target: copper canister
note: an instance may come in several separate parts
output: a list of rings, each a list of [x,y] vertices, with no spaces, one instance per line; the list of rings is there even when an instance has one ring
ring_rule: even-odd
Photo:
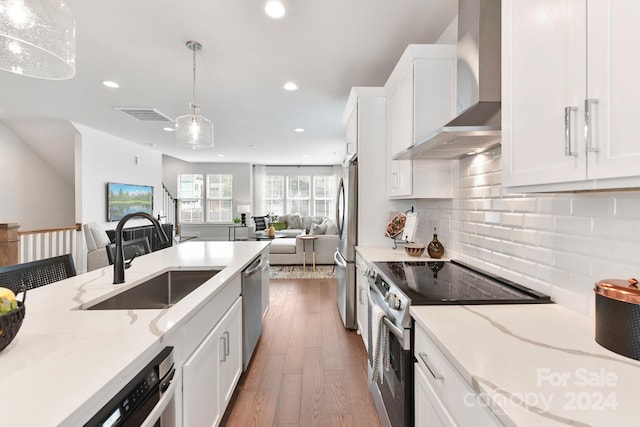
[[[627,280],[621,279],[607,279],[597,282],[595,289],[595,319],[596,327],[595,338],[597,343],[616,353],[640,361],[640,292],[638,280],[632,278]]]

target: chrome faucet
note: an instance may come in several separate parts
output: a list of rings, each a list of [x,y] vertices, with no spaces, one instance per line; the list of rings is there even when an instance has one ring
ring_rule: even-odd
[[[123,237],[123,228],[125,223],[130,219],[136,217],[145,218],[152,222],[157,232],[162,243],[167,243],[169,240],[157,219],[145,212],[134,212],[124,216],[118,223],[115,232],[115,246],[114,275],[113,284],[120,284],[125,282],[125,272],[124,253],[122,245]]]

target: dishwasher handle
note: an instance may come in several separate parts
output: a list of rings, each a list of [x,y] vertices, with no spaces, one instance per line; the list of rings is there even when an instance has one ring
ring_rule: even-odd
[[[254,274],[258,271],[262,269],[262,257],[258,257],[243,273],[245,276],[250,276]]]

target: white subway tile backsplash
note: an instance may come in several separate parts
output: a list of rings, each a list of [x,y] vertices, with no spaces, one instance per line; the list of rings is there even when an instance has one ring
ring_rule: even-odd
[[[555,230],[560,233],[569,234],[590,235],[592,230],[591,223],[591,219],[586,217],[566,216],[555,216]]]
[[[495,155],[478,155],[452,162],[453,168],[454,198],[448,201],[438,200],[419,200],[418,207],[420,214],[429,214],[424,227],[431,227],[436,223],[439,228],[451,227],[440,238],[446,249],[446,255],[548,294],[558,303],[593,316],[593,286],[596,281],[605,278],[625,278],[640,275],[640,191],[584,193],[530,194],[507,193],[501,185],[501,161],[498,148]],[[431,230],[419,233],[427,239]]]
[[[575,197],[572,202],[572,214],[577,216],[592,217],[611,217],[614,213],[614,197],[610,196],[604,196],[584,195]]]

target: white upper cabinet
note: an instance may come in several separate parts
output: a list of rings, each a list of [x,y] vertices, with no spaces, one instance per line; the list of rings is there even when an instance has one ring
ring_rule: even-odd
[[[385,91],[388,99],[387,114],[387,149],[389,160],[387,193],[390,198],[451,198],[451,160],[393,160],[394,156],[423,141],[455,116],[455,83],[456,47],[452,45],[410,45],[405,51],[385,84]]]
[[[356,101],[352,108],[348,113],[348,117],[346,119],[346,153],[348,159],[356,155],[358,151],[358,105]]]
[[[502,30],[503,184],[517,191],[553,191],[634,187],[640,185],[637,167],[640,157],[640,129],[634,122],[640,92],[635,81],[640,69],[640,62],[632,53],[637,43],[637,31],[634,27],[640,20],[640,5],[635,2],[616,2],[609,0],[581,0],[538,0],[534,2],[503,0],[502,5]]]

